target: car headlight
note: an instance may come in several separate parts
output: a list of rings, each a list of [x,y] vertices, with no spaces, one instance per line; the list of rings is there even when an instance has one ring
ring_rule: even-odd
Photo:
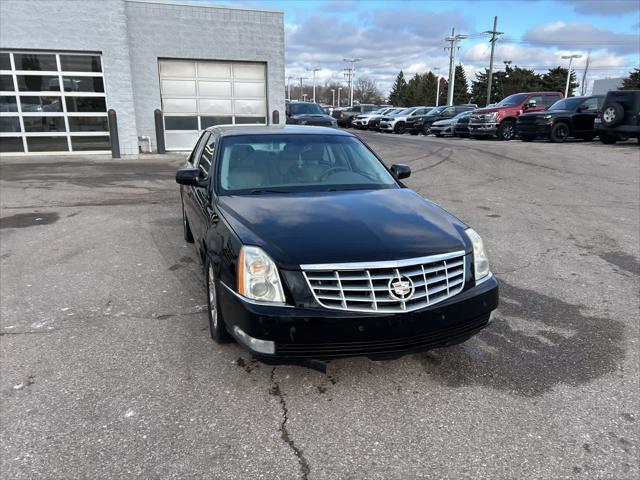
[[[284,303],[285,299],[277,267],[273,261],[261,248],[253,246],[243,246],[240,251],[238,263],[238,293],[248,298],[260,301]]]
[[[471,228],[469,228],[464,231],[473,244],[473,257],[475,277],[476,282],[490,274],[490,270],[488,257],[484,248],[483,242],[479,234]]]
[[[487,120],[491,122],[495,122],[497,118],[498,112],[492,112],[487,115]]]

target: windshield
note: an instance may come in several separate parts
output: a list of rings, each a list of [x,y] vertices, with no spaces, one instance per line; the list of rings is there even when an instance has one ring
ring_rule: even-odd
[[[428,112],[429,114],[430,115],[434,115],[439,113],[443,111],[443,110],[448,107],[446,105],[444,106],[439,106],[435,107]]]
[[[293,103],[289,104],[291,115],[316,114],[324,114],[324,112],[320,106],[316,104],[310,103]]]
[[[526,98],[527,98],[528,94],[515,94],[507,97],[494,106],[496,106],[500,107],[501,106],[513,106],[521,104]]]
[[[410,107],[412,108],[407,108],[393,114],[400,115],[408,115],[417,109],[414,107]]]
[[[465,111],[458,114],[454,117],[452,118],[459,119],[468,116],[471,114],[471,110],[467,111]]]
[[[580,97],[575,98],[569,98],[560,100],[554,103],[548,110],[574,110],[580,105],[584,102],[584,98]]]
[[[311,134],[298,135],[274,134],[272,135],[243,135],[224,138],[218,164],[219,186],[224,194],[286,193],[296,191],[315,191],[395,188],[397,183],[383,165],[361,141],[354,137],[346,136]]]

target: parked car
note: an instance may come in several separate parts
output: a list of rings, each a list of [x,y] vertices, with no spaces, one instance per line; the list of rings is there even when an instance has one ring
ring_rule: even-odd
[[[375,358],[396,358],[405,354],[462,342],[487,326],[498,303],[498,285],[491,273],[482,239],[473,229],[437,205],[405,187],[400,181],[410,175],[410,167],[396,164],[388,168],[358,137],[343,131],[317,126],[213,126],[204,131],[184,166],[175,175],[180,187],[185,241],[193,242],[204,265],[208,320],[212,338],[220,343],[235,339],[259,359],[273,363],[355,356]]]
[[[412,134],[416,135],[421,132],[425,135],[429,134],[431,125],[435,122],[441,120],[449,119],[454,117],[460,113],[466,111],[470,111],[476,109],[478,105],[472,104],[467,105],[451,106],[444,106],[432,107],[429,111],[422,115],[415,116],[407,121],[406,129]]]
[[[398,133],[399,134],[404,134],[406,125],[410,118],[427,113],[432,107],[416,106],[418,107],[409,107],[391,115],[386,115],[380,119],[379,127],[381,131]]]
[[[454,135],[463,138],[467,138],[470,136],[468,127],[470,118],[474,110],[472,110],[465,116],[461,117],[457,122],[454,128]]]
[[[602,111],[598,113],[597,117],[594,124],[595,130],[602,143],[609,144],[615,143],[619,140],[624,140],[635,137],[640,143],[640,90],[617,90],[607,92],[603,104]]]
[[[531,112],[544,110],[557,101],[563,98],[563,94],[559,92],[530,92],[510,95],[492,107],[475,110],[472,114],[469,123],[469,130],[471,138],[496,137],[501,140],[512,140],[516,134],[516,124],[518,116],[524,112]]]
[[[394,108],[389,111],[382,116],[378,117],[378,116],[371,118],[368,123],[368,129],[371,130],[380,131],[380,129],[379,125],[382,118],[390,116],[398,113],[404,110],[404,108]]]
[[[351,123],[354,118],[359,115],[371,112],[380,108],[380,106],[371,104],[359,104],[338,111],[334,111],[333,115],[336,119],[339,126],[342,127],[347,128],[351,127]]]
[[[560,143],[570,137],[581,138],[586,141],[591,141],[595,137],[594,122],[598,111],[601,106],[604,96],[571,97],[559,100],[546,110],[541,112],[524,113],[518,117],[517,126],[517,133],[522,141],[531,141],[537,138],[546,138],[555,143]]]
[[[468,118],[471,114],[471,110],[467,110],[462,112],[451,118],[439,120],[431,124],[430,133],[433,133],[435,136],[440,137],[447,135],[455,136],[455,127],[459,120],[463,118]]]
[[[355,128],[367,129],[369,126],[369,122],[375,119],[381,118],[386,114],[390,113],[397,109],[394,107],[385,107],[375,110],[366,114],[356,116],[352,121],[352,126]]]
[[[286,104],[286,124],[304,125],[325,126],[337,128],[337,122],[333,117],[326,114],[319,104],[315,103],[294,101]]]

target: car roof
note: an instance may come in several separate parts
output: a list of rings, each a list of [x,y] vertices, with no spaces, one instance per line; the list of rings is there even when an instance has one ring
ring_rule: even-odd
[[[293,134],[317,134],[337,136],[354,136],[351,133],[327,127],[296,125],[225,125],[221,126],[211,126],[205,130],[216,133],[222,137],[228,136],[247,135]]]

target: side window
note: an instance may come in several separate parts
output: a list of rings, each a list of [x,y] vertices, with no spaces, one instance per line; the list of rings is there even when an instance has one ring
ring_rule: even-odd
[[[215,135],[210,135],[206,142],[199,159],[197,167],[199,168],[202,173],[203,178],[204,177],[208,176],[211,168],[213,158],[215,143]]]
[[[556,101],[560,100],[560,96],[556,95],[545,95],[542,100],[544,106],[547,107],[553,105]]]
[[[586,100],[581,106],[585,111],[589,111],[594,112],[598,110],[598,99],[597,97],[593,97]]]
[[[456,110],[455,107],[447,107],[441,114],[441,115],[446,116],[450,116],[455,115]]]
[[[199,158],[206,143],[206,141],[210,133],[205,131],[201,136],[192,152],[192,153],[189,159],[189,163],[196,165]]]
[[[529,104],[533,102],[536,102],[536,107],[543,106],[550,106],[553,101],[550,103],[547,102],[553,97],[544,97],[540,95],[536,95],[538,96],[533,96],[528,99],[524,105]]]

